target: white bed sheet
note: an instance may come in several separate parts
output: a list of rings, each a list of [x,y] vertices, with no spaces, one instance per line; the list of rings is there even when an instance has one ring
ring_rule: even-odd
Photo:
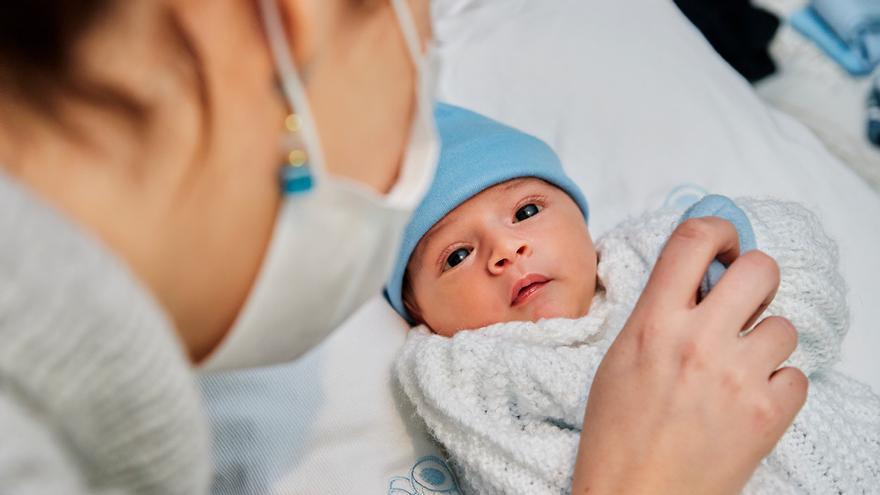
[[[597,236],[625,217],[672,202],[686,201],[706,190],[731,195],[769,195],[799,200],[819,212],[832,236],[840,242],[843,271],[851,287],[853,327],[844,347],[843,369],[880,390],[880,370],[874,356],[880,346],[876,325],[880,319],[880,297],[873,283],[880,271],[877,247],[880,242],[880,199],[856,176],[834,159],[802,125],[766,107],[743,80],[727,67],[671,3],[652,0],[495,0],[434,0],[436,31],[443,63],[439,85],[442,99],[472,108],[543,137],[559,152],[572,176],[581,184],[591,204],[591,231]],[[389,366],[406,333],[402,322],[378,296],[299,362],[267,369],[205,377],[201,382],[215,434],[216,493],[324,493],[457,494],[439,453],[392,385]]]
[[[551,0],[547,2],[446,2],[436,24],[444,61],[450,59],[440,83],[440,95],[449,102],[469,107],[544,138],[557,150],[569,172],[584,190],[591,207],[591,232],[597,236],[626,217],[663,205],[670,198],[701,190],[733,196],[747,195],[770,196],[799,201],[818,213],[828,231],[840,246],[841,267],[850,288],[852,326],[844,344],[841,369],[880,390],[880,288],[880,198],[864,181],[833,156],[802,124],[762,103],[749,85],[715,55],[696,29],[682,21],[683,16],[666,2],[633,0],[607,3],[572,0]],[[666,41],[671,34],[677,39],[674,47]],[[507,18],[530,20],[526,22],[506,22]]]

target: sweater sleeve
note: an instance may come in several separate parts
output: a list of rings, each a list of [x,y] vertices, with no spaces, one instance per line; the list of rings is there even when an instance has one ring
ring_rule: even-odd
[[[765,199],[740,198],[736,202],[748,215],[754,229],[758,249],[773,257],[779,265],[781,278],[776,296],[763,316],[778,315],[788,318],[798,330],[798,346],[786,364],[800,368],[808,376],[814,372],[827,369],[839,359],[842,340],[848,328],[849,315],[846,297],[846,286],[840,271],[837,245],[825,232],[815,214],[796,203]]]
[[[0,485],[3,494],[16,495],[54,495],[58,494],[79,495],[122,495],[121,492],[101,491],[97,492],[88,488],[85,480],[81,476],[81,470],[77,467],[56,437],[54,432],[39,421],[35,414],[29,414],[25,406],[0,390],[0,453]]]

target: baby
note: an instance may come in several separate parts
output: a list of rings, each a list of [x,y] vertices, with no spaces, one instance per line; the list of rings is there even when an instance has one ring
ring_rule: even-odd
[[[587,228],[588,205],[581,191],[564,173],[555,152],[538,139],[461,108],[439,104],[435,114],[443,145],[435,182],[408,225],[396,267],[385,289],[390,304],[411,323],[419,325],[410,334],[396,364],[396,378],[436,439],[444,445],[467,493],[569,493],[588,390],[601,358],[626,321],[669,234],[684,217],[704,215],[703,208],[734,223],[744,252],[756,244],[778,261],[782,275],[776,298],[765,313],[787,316],[799,330],[799,346],[786,364],[800,367],[812,381],[807,403],[772,454],[766,458],[746,487],[744,493],[870,493],[880,488],[880,401],[869,388],[828,369],[839,356],[840,342],[848,326],[844,284],[837,270],[837,251],[812,214],[797,205],[771,200],[707,198],[687,212],[664,210],[622,223],[594,245]],[[724,269],[713,263],[701,290],[708,291]]]

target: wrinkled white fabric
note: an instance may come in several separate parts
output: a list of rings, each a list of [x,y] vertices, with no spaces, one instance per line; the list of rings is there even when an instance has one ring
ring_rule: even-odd
[[[601,287],[587,316],[576,320],[562,319],[498,324],[444,338],[421,327],[412,331],[396,363],[395,373],[401,386],[436,439],[445,446],[468,493],[541,494],[569,493],[585,405],[593,377],[605,352],[626,321],[666,240],[678,221],[681,211],[665,210],[622,223],[596,243],[600,258],[598,276]],[[780,265],[781,281],[777,296],[764,315],[786,315],[799,330],[799,345],[787,364],[801,368],[811,379],[808,401],[774,451],[761,464],[743,493],[870,493],[880,485],[880,401],[868,387],[829,370],[839,356],[841,342],[848,325],[845,284],[838,272],[837,246],[825,234],[814,215],[797,204],[771,200],[739,199],[736,203],[747,213],[756,233],[758,248],[774,257]]]

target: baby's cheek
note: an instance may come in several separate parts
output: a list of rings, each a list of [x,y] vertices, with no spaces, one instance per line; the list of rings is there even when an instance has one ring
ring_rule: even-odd
[[[423,316],[427,323],[437,332],[444,334],[457,330],[476,327],[491,310],[485,302],[485,293],[476,283],[460,282],[442,287],[426,295]]]
[[[499,306],[497,295],[489,292],[484,288],[476,284],[467,284],[461,289],[456,306],[457,312],[456,317],[467,322],[472,327],[476,324],[480,324],[493,321],[502,316],[501,310],[504,309]]]
[[[579,277],[576,277],[575,281],[578,289],[572,292],[578,296],[571,302],[576,314],[575,317],[580,317],[586,315],[591,305],[592,300],[595,295],[595,291],[597,283],[597,275],[595,262],[591,263],[587,263],[583,268]]]
[[[595,253],[588,244],[581,239],[572,239],[571,247],[557,254],[556,260],[564,260],[562,266],[566,267],[555,273],[563,275],[557,279],[558,283],[550,299],[555,305],[552,309],[548,303],[547,311],[552,311],[557,314],[546,315],[542,317],[556,317],[577,318],[585,315],[589,309],[595,290],[596,278]]]

